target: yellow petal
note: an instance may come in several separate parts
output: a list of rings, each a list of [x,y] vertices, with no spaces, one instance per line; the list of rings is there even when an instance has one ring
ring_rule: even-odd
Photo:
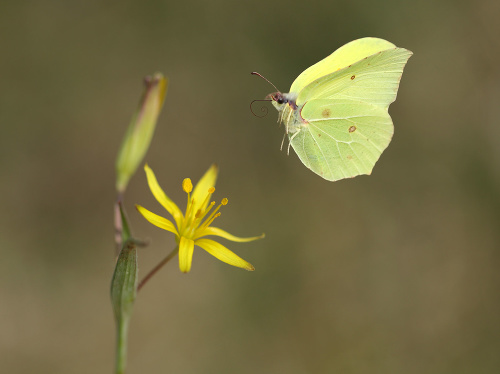
[[[202,177],[197,184],[191,196],[195,202],[193,211],[195,212],[199,209],[204,210],[208,204],[209,200],[210,199],[206,200],[209,188],[214,187],[216,182],[218,171],[217,165],[213,164]],[[205,201],[205,204],[202,203]]]
[[[259,236],[251,237],[238,237],[231,234],[219,228],[210,226],[198,232],[197,232],[194,238],[195,240],[202,237],[212,235],[222,237],[229,240],[237,242],[248,242],[264,238],[266,236],[263,234]]]
[[[136,205],[136,208],[149,222],[158,227],[171,232],[175,234],[175,235],[179,235],[173,223],[169,220],[153,213],[143,207],[139,205]]]
[[[218,259],[228,264],[245,269],[251,271],[256,269],[249,263],[241,258],[225,247],[219,243],[215,241],[208,239],[199,239],[193,243],[199,246]]]
[[[144,168],[145,172],[146,172],[148,184],[152,193],[156,199],[174,218],[178,227],[179,227],[182,220],[182,213],[175,203],[167,196],[159,185],[156,178],[154,173],[150,167],[146,164]]]
[[[186,273],[190,271],[191,267],[194,248],[194,241],[181,236],[179,244],[179,265],[181,272]]]

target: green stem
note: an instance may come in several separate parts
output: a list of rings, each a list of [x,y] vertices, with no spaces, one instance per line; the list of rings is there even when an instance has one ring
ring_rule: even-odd
[[[116,350],[116,367],[115,374],[124,374],[126,365],[127,353],[127,342],[128,336],[129,318],[117,321]]]
[[[178,253],[179,248],[177,245],[176,248],[168,255],[157,265],[151,270],[139,284],[137,288],[137,291],[139,291],[151,277],[167,263]]]
[[[122,235],[123,233],[122,210],[123,208],[121,204],[121,196],[119,196],[114,206],[114,217],[115,239],[115,244],[116,246],[115,255],[118,256],[123,244],[123,239]]]

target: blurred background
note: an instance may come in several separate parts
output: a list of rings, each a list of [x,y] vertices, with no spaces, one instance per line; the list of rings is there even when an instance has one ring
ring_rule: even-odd
[[[224,264],[197,248],[191,274],[180,274],[177,261],[168,264],[138,295],[130,332],[128,373],[494,373],[500,370],[499,228],[500,218],[500,147],[499,1],[371,1],[319,2],[129,1],[46,1],[4,2],[0,7],[0,91],[1,157],[0,365],[4,373],[112,373],[114,364],[114,324],[108,293],[114,265],[113,222],[114,164],[119,145],[142,91],[142,78],[159,70],[171,79],[165,105],[147,159],[169,196],[183,206],[182,178],[198,179],[213,162],[221,166],[215,199],[230,198],[216,224],[236,235],[251,236],[266,232],[266,239],[246,244],[223,242],[257,268],[253,274]],[[273,91],[272,87],[249,72],[259,71],[285,93],[299,73],[347,42],[365,36],[381,37],[415,52],[404,72],[397,101],[389,108],[396,128],[393,140],[370,175],[333,183],[325,181],[303,166],[294,153],[280,152],[283,129],[276,124],[277,114],[269,104],[269,116],[256,119],[249,110],[249,103]],[[140,271],[143,276],[174,247],[173,236],[147,223],[132,207],[137,202],[161,215],[163,209],[151,196],[141,169],[130,183],[125,202],[136,237],[149,238],[152,245],[140,251]]]

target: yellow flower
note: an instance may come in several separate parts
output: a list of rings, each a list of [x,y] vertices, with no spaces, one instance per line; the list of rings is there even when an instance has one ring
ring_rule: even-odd
[[[212,212],[215,202],[210,200],[213,193],[218,171],[216,166],[212,165],[200,180],[194,189],[190,179],[186,178],[182,183],[182,188],[187,194],[187,206],[184,215],[177,206],[164,192],[159,185],[151,168],[146,164],[145,169],[150,189],[156,199],[173,217],[175,224],[169,220],[153,213],[139,205],[136,205],[137,210],[152,224],[175,234],[179,252],[179,266],[181,271],[185,273],[189,272],[191,268],[194,245],[199,246],[218,259],[228,264],[252,271],[255,270],[253,266],[216,241],[203,237],[210,236],[218,236],[236,242],[247,242],[263,238],[264,234],[256,237],[242,238],[234,236],[219,228],[210,226],[215,219],[222,214],[218,210],[229,202],[225,197]]]

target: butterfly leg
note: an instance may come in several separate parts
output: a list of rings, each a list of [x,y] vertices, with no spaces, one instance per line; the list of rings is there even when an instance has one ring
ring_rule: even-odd
[[[280,151],[282,151],[283,146],[285,138],[287,134],[285,132],[284,134],[280,148]]]
[[[286,134],[290,133],[289,132],[289,128],[288,124],[290,123],[290,118],[292,114],[293,111],[291,110],[290,109],[287,120],[285,121],[286,125]]]
[[[286,122],[287,124],[290,123],[290,118],[293,112],[293,110],[290,110],[289,113],[288,117]]]
[[[289,140],[289,143],[287,151],[287,155],[289,155],[289,151],[291,144],[291,143],[296,136],[298,135],[301,130],[300,129],[296,132],[295,132]]]

